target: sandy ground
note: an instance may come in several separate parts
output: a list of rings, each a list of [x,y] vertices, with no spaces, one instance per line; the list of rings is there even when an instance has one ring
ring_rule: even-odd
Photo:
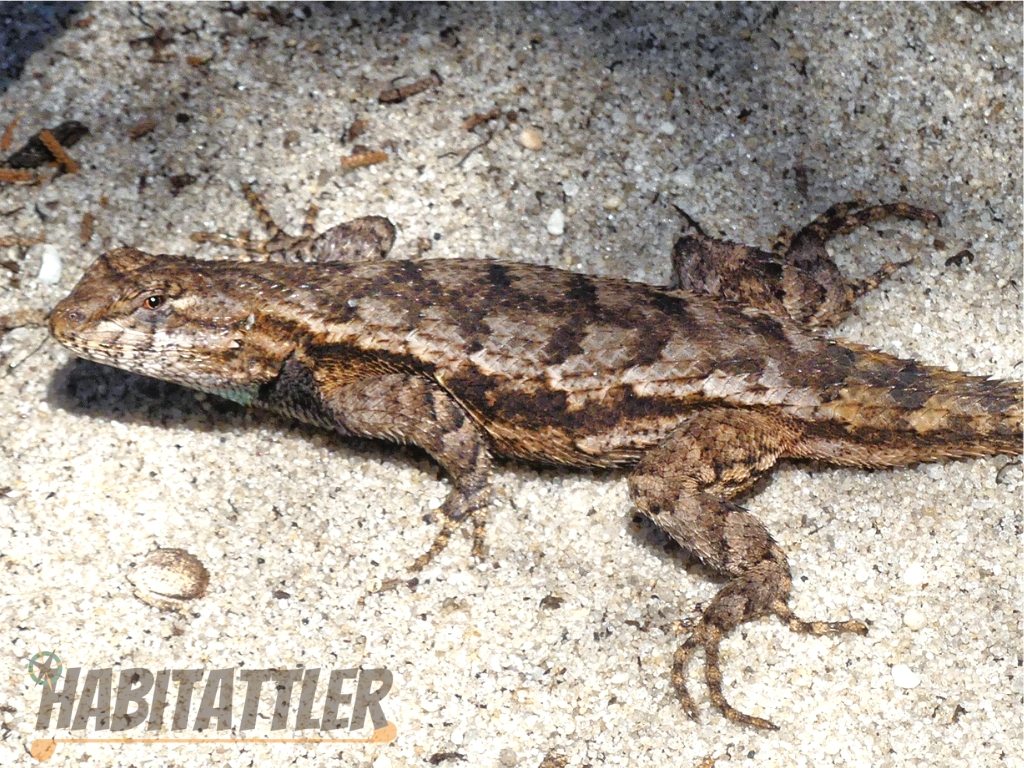
[[[694,664],[701,722],[685,718],[667,676],[680,628],[719,587],[711,576],[633,516],[622,474],[590,475],[503,464],[496,475],[486,563],[475,563],[460,536],[414,586],[376,595],[383,580],[402,575],[433,535],[424,518],[440,504],[448,484],[424,457],[378,444],[358,443],[74,359],[39,328],[22,328],[0,339],[0,637],[6,650],[0,686],[0,764],[29,764],[32,739],[69,732],[34,730],[40,690],[26,672],[32,654],[54,649],[69,668],[388,667],[396,679],[384,707],[399,736],[391,744],[58,744],[53,765],[535,766],[561,756],[569,766],[726,766],[1021,766],[1021,468],[998,458],[874,474],[787,464],[750,504],[789,553],[795,576],[794,608],[806,617],[867,619],[868,637],[797,637],[771,619],[742,627],[723,647],[726,692],[736,705],[780,724],[773,734],[736,727],[711,709]],[[44,234],[47,244],[0,252],[0,314],[51,308],[102,250],[127,243],[155,252],[216,253],[189,242],[191,231],[254,228],[239,185],[255,181],[280,221],[296,228],[308,202],[321,206],[321,227],[362,214],[385,214],[401,227],[394,255],[499,258],[662,282],[682,206],[714,233],[761,245],[843,199],[906,200],[941,211],[942,229],[889,222],[833,243],[842,267],[860,276],[893,258],[915,262],[859,305],[838,335],[928,363],[1021,379],[1021,6],[912,5],[282,6],[150,5],[6,6],[0,14],[0,122],[21,114],[15,142],[70,118],[92,130],[71,152],[82,168],[39,186],[0,186],[0,236]],[[158,547],[184,547],[209,569],[208,593],[177,612],[159,611],[136,598],[127,577]],[[443,83],[397,104],[379,104],[378,93],[433,72]],[[345,171],[341,162],[358,145],[388,153],[386,163]],[[494,108],[502,116],[469,132],[462,120]],[[356,120],[365,120],[362,136],[345,141]]]

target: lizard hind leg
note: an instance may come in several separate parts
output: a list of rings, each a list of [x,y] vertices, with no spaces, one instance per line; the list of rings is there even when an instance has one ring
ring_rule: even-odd
[[[793,237],[786,250],[787,258],[797,264],[804,264],[810,267],[825,260],[832,262],[824,248],[826,242],[835,237],[848,234],[857,229],[887,219],[911,220],[934,225],[941,224],[939,216],[932,211],[902,202],[895,202],[869,206],[859,199],[834,205],[803,228]],[[859,280],[843,279],[850,301],[876,288],[897,270],[911,263],[907,260],[887,263],[866,278]],[[843,317],[838,317],[835,321],[827,320],[826,324],[833,324]]]
[[[314,204],[306,212],[302,236],[297,237],[290,235],[279,226],[260,197],[249,184],[242,184],[242,191],[253,212],[269,236],[264,239],[252,238],[248,232],[236,235],[210,232],[194,232],[190,238],[195,242],[227,246],[244,252],[248,260],[257,261],[272,260],[275,254],[280,254],[314,237],[313,226],[318,210]]]
[[[731,499],[746,491],[800,440],[800,428],[787,419],[755,411],[723,408],[698,413],[677,428],[663,444],[644,455],[629,479],[631,496],[639,509],[709,567],[728,577],[728,581],[708,604],[689,637],[675,653],[671,679],[686,713],[696,719],[696,707],[686,685],[686,672],[693,653],[702,648],[705,653],[705,677],[712,703],[731,721],[764,729],[776,728],[770,721],[744,713],[730,704],[723,692],[719,653],[721,639],[741,624],[768,615],[777,615],[791,630],[816,634],[847,632],[864,634],[865,624],[855,621],[832,622],[802,621],[787,606],[792,583],[786,555],[756,518]]]
[[[890,262],[865,279],[853,280],[843,275],[826,250],[828,240],[885,219],[915,220],[930,224],[939,222],[938,216],[930,211],[900,202],[865,207],[863,201],[850,201],[834,205],[794,235],[784,229],[770,251],[710,237],[691,218],[681,211],[689,231],[675,243],[672,258],[673,265],[671,287],[715,296],[766,310],[778,316],[786,316],[813,329],[835,326],[850,313],[856,298],[873,289],[907,262]]]

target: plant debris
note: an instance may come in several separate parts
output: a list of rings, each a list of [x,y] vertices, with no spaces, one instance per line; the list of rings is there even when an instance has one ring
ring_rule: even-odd
[[[432,71],[429,76],[419,79],[409,84],[404,86],[387,89],[381,92],[378,97],[378,102],[388,104],[400,103],[412,96],[443,84],[443,80],[437,72]]]

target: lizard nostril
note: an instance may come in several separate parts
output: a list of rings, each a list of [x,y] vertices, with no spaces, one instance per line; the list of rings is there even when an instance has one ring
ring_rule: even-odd
[[[75,308],[65,309],[58,305],[50,314],[49,322],[51,333],[58,336],[77,326],[84,324],[86,317],[85,313],[80,309]]]
[[[52,324],[66,328],[71,328],[82,325],[86,319],[85,314],[81,309],[73,308],[63,310],[59,308],[52,314]]]

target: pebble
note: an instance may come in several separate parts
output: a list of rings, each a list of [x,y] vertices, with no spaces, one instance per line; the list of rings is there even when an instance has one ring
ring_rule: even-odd
[[[664,135],[673,135],[676,131],[676,126],[672,122],[666,121],[659,124],[658,128],[658,132]]]
[[[904,613],[903,622],[905,626],[914,631],[918,630],[927,625],[927,618],[924,613],[917,609],[911,608]]]
[[[620,197],[612,195],[605,199],[602,204],[604,209],[610,211],[616,211],[620,209],[622,205],[622,200]]]
[[[903,575],[903,582],[912,586],[918,586],[926,582],[927,576],[923,567],[918,563],[914,563],[907,567]]]
[[[520,132],[519,139],[521,145],[530,150],[539,150],[543,145],[543,137],[540,131],[535,128],[527,126]]]
[[[671,176],[671,181],[675,187],[680,188],[688,189],[695,186],[695,177],[692,169],[685,169],[678,171]]]
[[[38,274],[38,280],[42,283],[50,285],[56,284],[60,281],[62,270],[62,262],[59,250],[53,245],[45,244],[40,247],[40,257],[41,261]]]
[[[918,687],[921,682],[921,676],[904,664],[895,664],[891,671],[894,684],[896,687],[904,689],[912,689]]]
[[[565,218],[564,214],[559,208],[552,212],[548,220],[546,226],[548,233],[554,236],[560,236],[564,234],[565,228]]]

